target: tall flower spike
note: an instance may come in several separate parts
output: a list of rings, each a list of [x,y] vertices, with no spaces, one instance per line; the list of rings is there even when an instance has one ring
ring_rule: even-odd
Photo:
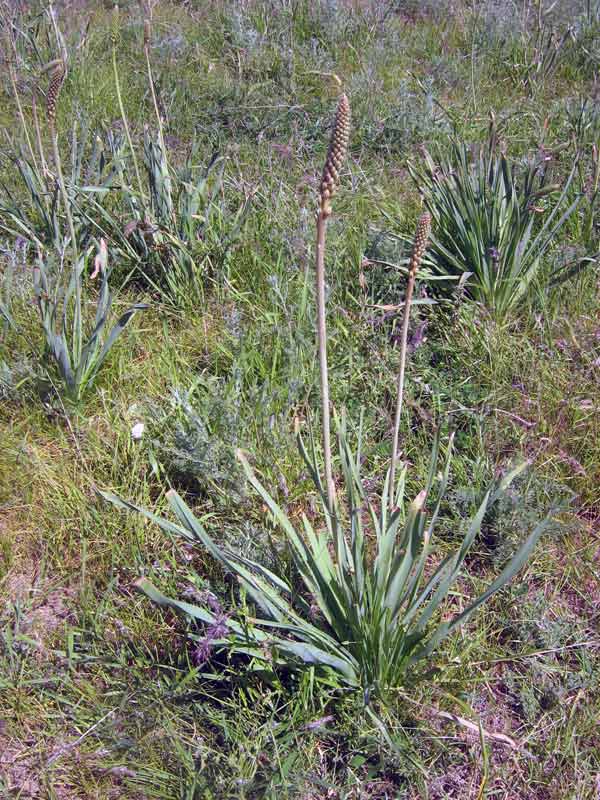
[[[315,257],[316,298],[317,304],[317,343],[319,359],[321,400],[322,434],[323,451],[327,496],[327,509],[330,516],[335,515],[335,486],[333,478],[330,427],[329,384],[327,358],[327,342],[324,251],[327,221],[331,213],[331,198],[339,183],[339,174],[347,151],[350,131],[350,108],[347,96],[343,93],[339,99],[333,130],[319,190],[319,211],[316,217],[317,238]]]
[[[65,64],[61,61],[54,66],[51,73],[51,77],[46,99],[46,111],[48,124],[51,130],[54,129],[56,117],[57,104],[60,93],[66,74]]]
[[[149,47],[151,38],[151,24],[149,19],[144,19],[144,48],[146,49]]]
[[[120,37],[120,24],[119,7],[116,3],[113,8],[111,23],[111,32],[110,34],[112,46],[115,48],[118,46]]]
[[[424,212],[420,217],[418,221],[413,244],[413,248],[409,265],[409,274],[414,278],[426,250],[431,228],[432,220],[429,212]]]
[[[321,212],[325,216],[329,216],[331,212],[331,205],[330,201],[339,184],[339,174],[347,152],[350,132],[351,114],[349,102],[346,94],[342,94],[338,102],[333,132],[331,138],[327,157],[323,172],[319,191]]]

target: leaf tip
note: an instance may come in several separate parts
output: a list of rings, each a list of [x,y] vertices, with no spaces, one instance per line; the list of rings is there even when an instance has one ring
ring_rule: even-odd
[[[427,494],[427,490],[421,490],[415,498],[413,502],[415,507],[417,511],[422,511],[426,500]]]

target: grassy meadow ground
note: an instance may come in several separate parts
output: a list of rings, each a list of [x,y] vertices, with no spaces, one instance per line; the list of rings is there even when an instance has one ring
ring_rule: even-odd
[[[421,145],[445,147],[452,132],[469,144],[484,141],[492,110],[503,145],[512,160],[547,152],[556,182],[564,181],[578,150],[582,155],[575,190],[588,193],[545,256],[544,270],[598,249],[599,228],[590,206],[594,145],[599,146],[600,7],[559,0],[542,19],[558,33],[574,26],[553,61],[539,61],[534,31],[546,2],[401,2],[274,0],[196,0],[185,4],[155,4],[150,51],[168,146],[177,162],[195,140],[198,164],[224,155],[223,205],[226,217],[247,199],[248,211],[239,238],[206,276],[202,298],[179,312],[170,309],[112,264],[116,309],[142,299],[151,307],[132,318],[79,409],[71,410],[38,379],[42,334],[32,297],[31,257],[3,232],[0,271],[16,258],[17,276],[11,307],[21,332],[4,329],[0,345],[0,797],[67,800],[245,798],[592,800],[600,799],[600,274],[596,263],[559,285],[535,284],[524,306],[500,324],[467,298],[415,307],[401,437],[409,468],[409,496],[420,491],[436,426],[456,431],[456,448],[437,546],[442,554],[458,542],[463,518],[497,474],[522,456],[532,462],[474,548],[451,604],[458,607],[489,581],[536,522],[552,508],[552,522],[523,571],[438,650],[429,668],[413,675],[384,714],[385,736],[365,712],[363,701],[310,674],[260,681],[239,658],[196,665],[183,620],[156,607],[132,585],[143,574],[179,598],[210,588],[227,604],[232,586],[206,554],[169,540],[156,526],[104,503],[95,490],[104,489],[166,514],[165,491],[175,485],[219,539],[269,563],[282,541],[231,456],[241,446],[290,515],[312,508],[315,497],[294,443],[294,419],[319,418],[312,267],[316,191],[337,99],[333,72],[341,78],[354,112],[351,145],[328,233],[327,268],[332,402],[355,424],[364,413],[366,483],[375,493],[389,461],[399,321],[377,307],[401,302],[404,280],[378,263],[405,255],[388,233],[411,234],[421,201],[405,165],[419,160]],[[103,132],[123,130],[110,65],[110,11],[102,3],[67,1],[56,6],[71,58],[57,114],[64,158],[73,121]],[[136,144],[155,122],[143,58],[143,12],[133,1],[121,9],[119,55],[123,99]],[[27,118],[40,65],[22,58],[15,71]],[[27,203],[2,137],[0,182]],[[9,135],[18,137],[13,92],[4,81],[0,122]],[[141,440],[130,433],[139,421],[146,426]],[[184,410],[189,400],[198,413],[191,423]],[[23,16],[36,32],[35,9]]]

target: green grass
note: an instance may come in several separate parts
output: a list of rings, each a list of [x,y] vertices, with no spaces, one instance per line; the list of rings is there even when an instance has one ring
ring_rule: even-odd
[[[184,314],[169,311],[131,284],[114,300],[117,312],[140,300],[153,305],[125,329],[77,412],[65,408],[34,374],[42,343],[25,269],[11,311],[22,332],[1,332],[0,359],[11,371],[13,383],[0,385],[0,795],[12,798],[336,798],[596,800],[599,785],[600,643],[600,439],[597,392],[600,345],[597,265],[555,289],[533,289],[524,308],[500,326],[470,303],[417,307],[414,326],[427,321],[426,339],[409,359],[401,438],[409,464],[408,496],[422,486],[436,424],[456,431],[456,455],[439,531],[439,557],[457,547],[456,528],[496,474],[520,455],[533,463],[497,517],[489,520],[450,603],[455,611],[481,590],[532,526],[557,499],[565,506],[522,574],[440,649],[427,680],[401,687],[385,714],[385,736],[365,711],[363,698],[345,695],[317,674],[250,679],[242,660],[220,656],[209,666],[195,667],[182,620],[158,610],[132,586],[144,574],[167,594],[181,597],[190,582],[229,603],[232,583],[202,551],[181,548],[141,518],[117,513],[95,494],[98,487],[167,514],[165,491],[175,485],[199,515],[210,513],[211,535],[268,560],[284,546],[252,493],[239,486],[184,477],[157,458],[177,432],[168,396],[204,380],[197,408],[210,414],[215,447],[242,446],[291,519],[314,507],[315,498],[293,443],[294,416],[304,420],[318,408],[312,279],[315,195],[337,90],[326,72],[340,75],[354,111],[351,151],[328,234],[327,271],[331,401],[354,421],[364,410],[366,438],[363,474],[375,492],[388,464],[398,349],[393,345],[394,322],[373,305],[401,301],[403,281],[364,261],[365,253],[395,261],[408,255],[377,236],[377,232],[410,233],[420,207],[405,166],[421,144],[446,146],[451,131],[468,143],[484,140],[491,108],[512,160],[534,152],[542,142],[551,154],[556,181],[564,181],[574,160],[567,108],[578,96],[591,97],[594,65],[577,45],[562,50],[550,76],[523,82],[523,58],[532,45],[511,18],[509,35],[486,3],[475,19],[468,3],[454,15],[405,3],[382,22],[373,14],[322,3],[200,3],[156,8],[151,51],[168,144],[181,162],[194,136],[202,159],[217,151],[228,156],[224,189],[236,197],[255,192],[246,228],[220,273],[207,280],[204,305]],[[120,127],[110,60],[110,14],[101,3],[89,2],[92,19],[86,42],[75,52],[57,116],[63,149],[74,113],[89,117],[92,127]],[[140,11],[133,3],[123,8],[119,59],[125,106],[137,145],[154,117],[145,77]],[[547,272],[583,244],[583,203],[546,256]],[[25,113],[30,114],[30,77],[53,55],[40,37],[40,58],[24,46],[19,67]],[[15,136],[10,89],[4,88],[1,123]],[[59,15],[71,47],[81,42],[77,18]],[[226,392],[235,410],[225,420],[217,415],[219,392]],[[0,178],[11,182],[7,143],[1,147]],[[484,730],[513,738],[520,748],[478,734],[479,720]],[[130,429],[143,420],[145,437],[134,442]],[[471,721],[475,730],[440,715],[443,711]],[[596,136],[590,128],[581,146],[589,150]]]

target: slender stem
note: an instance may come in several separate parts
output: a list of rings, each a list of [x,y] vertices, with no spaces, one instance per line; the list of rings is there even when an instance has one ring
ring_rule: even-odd
[[[54,30],[58,48],[59,48],[62,61],[65,65],[68,61],[68,53],[64,38],[61,33],[57,22],[56,15],[52,2],[50,2],[48,6],[48,11],[52,24]]]
[[[400,360],[397,387],[397,397],[395,415],[389,487],[390,511],[395,507],[395,475],[398,456],[399,433],[403,401],[409,321],[410,321],[410,313],[415,281],[416,270],[411,268],[409,272],[406,292],[401,335]]]
[[[475,26],[479,21],[479,13],[472,30],[471,62],[471,87],[473,106],[474,111],[478,110],[477,109],[477,105],[475,87],[475,37],[476,31]]]
[[[148,76],[149,86],[150,86],[155,113],[157,119],[159,139],[161,147],[166,156],[166,150],[163,135],[163,128],[162,119],[158,105],[154,82],[151,67],[149,55],[149,47],[146,43],[144,47]]]
[[[317,313],[317,341],[319,357],[322,416],[322,437],[328,505],[330,515],[333,515],[335,506],[335,489],[333,481],[330,426],[329,389],[327,359],[327,341],[325,303],[325,275],[324,260],[325,236],[328,214],[326,210],[321,209],[317,217],[316,273]]]
[[[10,42],[12,53],[12,60],[9,60],[9,76],[18,112],[19,117],[23,131],[33,163],[37,171],[39,171],[34,151],[32,145],[27,124],[26,123],[17,85],[16,82],[15,67],[18,63],[18,53],[13,30],[9,20],[7,17],[4,21],[10,28],[8,35]]]
[[[53,124],[51,127],[51,134],[53,154],[59,187],[65,210],[71,238],[71,244],[74,262],[78,260],[78,250],[74,227],[74,224],[63,175],[61,159],[58,144],[58,134]]]
[[[147,67],[148,79],[151,91],[155,113],[157,118],[159,142],[163,157],[166,171],[165,180],[167,193],[171,198],[171,178],[167,158],[167,153],[163,133],[163,125],[156,94],[149,56],[149,45],[145,43],[144,49]],[[171,214],[173,223],[175,224],[175,210],[173,207]]]
[[[32,98],[32,111],[36,136],[36,142],[41,164],[42,175],[45,181],[46,180],[49,172],[45,157],[43,145],[42,144],[41,133],[37,111],[37,100],[35,91]],[[44,198],[46,205],[47,206],[46,198]]]
[[[140,201],[143,205],[144,197],[144,193],[142,187],[142,183],[136,155],[130,133],[129,127],[122,100],[122,96],[118,71],[116,55],[116,48],[113,44],[112,51],[112,60],[114,77],[117,97],[120,111],[128,144],[132,157],[140,197]]]
[[[50,129],[54,160],[61,197],[63,202],[71,239],[71,246],[73,257],[72,269],[75,270],[75,288],[76,298],[73,325],[73,345],[74,363],[80,363],[82,338],[81,333],[81,276],[79,268],[79,257],[77,243],[72,215],[63,175],[60,154],[58,146],[58,135],[55,126],[51,124]]]
[[[9,75],[17,109],[22,128],[32,160],[34,166],[37,172],[39,172],[39,170],[37,162],[30,138],[28,127],[26,123],[20,99],[12,64],[9,65]]]

